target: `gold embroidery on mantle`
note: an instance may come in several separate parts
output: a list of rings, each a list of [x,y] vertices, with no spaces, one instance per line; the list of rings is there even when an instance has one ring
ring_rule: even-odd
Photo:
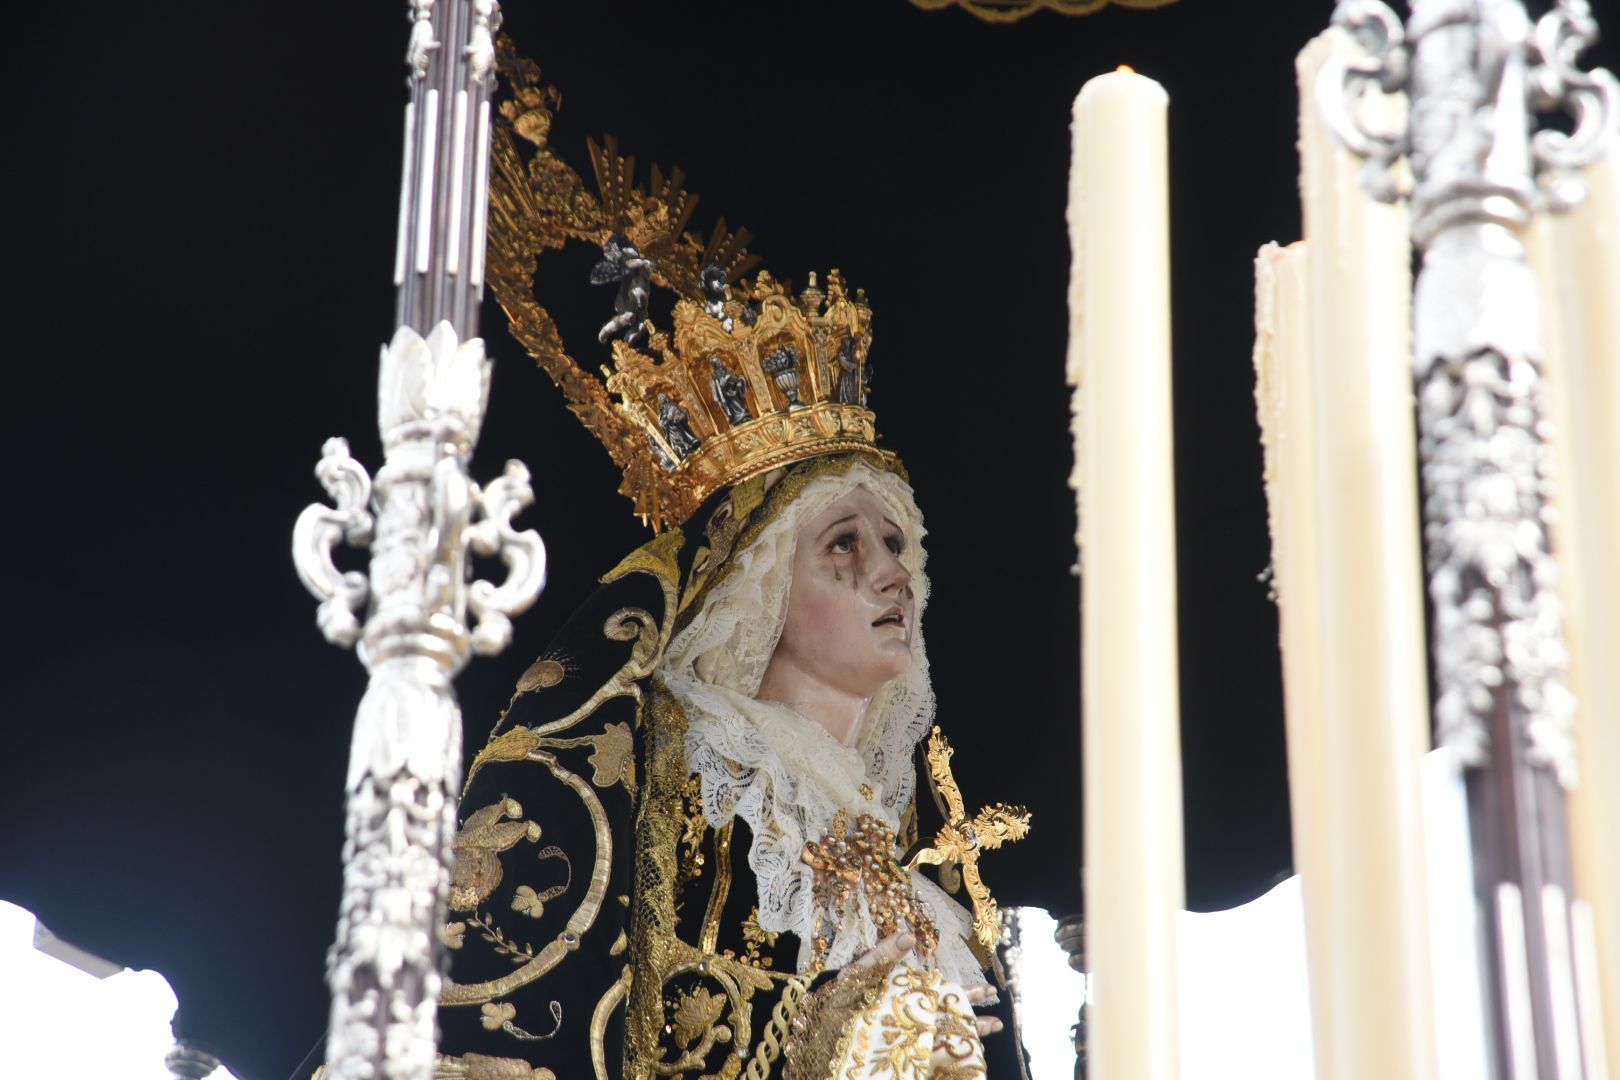
[[[440,997],[441,1003],[448,1006],[476,1004],[506,995],[540,977],[559,963],[566,954],[578,948],[582,937],[594,923],[606,896],[612,861],[612,837],[605,809],[590,786],[581,778],[561,766],[553,754],[537,750],[528,755],[529,760],[545,765],[554,776],[568,786],[585,805],[590,816],[596,840],[596,855],[585,897],[566,923],[564,930],[521,967],[497,979],[472,984],[448,983]]]
[[[731,881],[731,868],[730,847],[735,821],[729,821],[715,832],[713,845],[714,855],[714,878],[704,917],[698,948],[705,953],[714,953],[717,948],[721,917],[728,897]]]
[[[631,966],[627,964],[616,981],[607,991],[594,1008],[590,1028],[590,1052],[595,1080],[610,1080],[606,1059],[606,1031],[613,1009],[624,1001],[632,981],[633,974]]]
[[[721,1029],[717,1028],[717,1022],[725,1009],[726,1002],[723,996],[713,994],[706,988],[699,986],[679,996],[673,1010],[674,1018],[674,1034],[677,1044],[683,1048],[689,1047],[703,1037],[712,1033],[718,1036]]]
[[[568,673],[568,666],[560,658],[545,656],[535,661],[520,677],[516,688],[520,694],[553,687],[561,683]]]
[[[756,994],[786,984],[787,977],[761,969],[734,957],[704,952],[679,938],[675,901],[680,841],[686,827],[685,798],[688,777],[684,746],[686,719],[678,704],[657,686],[647,702],[644,721],[647,761],[644,793],[636,824],[636,885],[631,916],[631,954],[637,958],[636,975],[629,989],[626,1018],[627,1080],[641,1080],[705,1070],[710,1050],[724,1042],[758,1060],[761,1050],[753,1047],[752,1003]],[[682,985],[689,992],[693,982],[704,984],[724,1000],[723,1024],[712,1025],[692,1049],[677,1049],[667,1058],[663,1035],[675,1025],[666,998],[673,980],[696,976]],[[732,1051],[716,1075],[719,1080],[739,1072],[743,1059]],[[769,1021],[761,1040],[769,1038]]]
[[[523,808],[515,799],[503,798],[494,804],[480,809],[469,815],[453,842],[455,861],[448,901],[452,911],[469,911],[481,904],[499,884],[503,875],[499,854],[510,849],[523,840],[538,841],[542,830],[538,823],[522,820]]]
[[[763,929],[758,920],[758,907],[754,906],[743,922],[742,929],[746,952],[745,959],[762,967],[770,967],[773,961],[770,956],[763,955],[762,950],[769,947],[774,947],[780,935],[779,931],[768,931]]]
[[[772,1064],[784,1053],[793,1023],[810,986],[810,980],[800,976],[790,976],[785,980],[780,997],[762,1031],[759,1043],[750,1055],[747,1070],[749,1080],[767,1080]]]
[[[432,1074],[433,1080],[557,1080],[555,1073],[550,1068],[536,1067],[524,1060],[469,1053],[461,1056],[436,1055]],[[319,1070],[311,1080],[322,1080],[324,1073]]]

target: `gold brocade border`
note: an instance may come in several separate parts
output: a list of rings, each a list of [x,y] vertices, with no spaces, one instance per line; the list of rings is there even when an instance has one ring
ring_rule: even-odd
[[[598,1002],[593,1012],[590,1031],[590,1052],[595,1080],[610,1080],[606,1057],[606,1031],[613,1009],[624,1000],[632,983],[632,967],[628,964],[623,967],[620,977]]]
[[[631,916],[631,952],[636,958],[635,976],[629,989],[626,1017],[626,1080],[645,1080],[703,1069],[718,1030],[711,1028],[698,1048],[676,1050],[674,1059],[666,1059],[665,991],[670,979],[691,974],[718,985],[729,1006],[729,1036],[734,1048],[751,1048],[753,999],[756,993],[785,985],[792,977],[763,970],[730,956],[702,951],[679,938],[674,888],[677,874],[677,849],[684,826],[684,793],[689,772],[685,755],[686,718],[678,703],[656,684],[645,705],[644,733],[647,762],[643,798],[634,829],[636,887]],[[734,1053],[729,1056],[740,1066],[742,1059]]]
[[[1167,6],[1176,0],[909,0],[914,6],[931,11],[957,7],[988,23],[1013,23],[1039,11],[1049,11],[1059,15],[1084,15],[1096,13],[1109,5],[1128,8],[1149,9]]]
[[[713,836],[714,880],[703,920],[699,946],[704,953],[717,952],[721,918],[729,894],[731,879],[731,859],[730,848],[735,821],[733,819],[716,831]]]

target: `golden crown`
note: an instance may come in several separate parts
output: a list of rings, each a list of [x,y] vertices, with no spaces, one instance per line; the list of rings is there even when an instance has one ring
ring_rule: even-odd
[[[622,156],[613,138],[588,143],[597,192],[553,152],[548,138],[561,95],[504,38],[499,44],[500,66],[510,92],[493,127],[487,281],[509,318],[511,331],[562,391],[571,409],[625,473],[620,489],[656,532],[683,523],[714,493],[770,469],[830,452],[864,452],[892,465],[894,454],[877,448],[873,414],[866,408],[871,312],[860,289],[851,294],[837,269],[796,293],[761,270],[752,280],[741,277],[759,261],[747,251],[749,234],[718,221],[707,239],[686,230],[698,199],[684,190],[679,169],[666,176],[655,165],[645,187],[635,181],[635,158]],[[615,314],[599,335],[611,345],[613,364],[599,380],[568,355],[554,321],[533,295],[537,254],[572,240],[596,244],[604,255],[591,274],[593,282],[619,285]],[[677,293],[669,331],[654,326],[646,311],[650,282]],[[536,148],[526,162],[518,149],[518,138]]]

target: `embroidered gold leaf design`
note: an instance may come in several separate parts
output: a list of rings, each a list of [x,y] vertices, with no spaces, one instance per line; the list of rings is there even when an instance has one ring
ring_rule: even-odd
[[[503,1025],[513,1020],[516,1014],[515,1006],[507,1002],[485,1003],[481,1008],[481,1024],[486,1030],[493,1031],[500,1030]]]
[[[562,682],[568,671],[564,663],[554,658],[544,657],[537,660],[523,673],[517,684],[517,690],[521,693],[527,693],[535,690],[551,688]]]
[[[774,947],[780,932],[763,930],[758,920],[758,909],[756,905],[742,922],[742,930],[746,951],[746,959],[765,967],[771,966],[773,958],[761,955],[763,948]]]
[[[540,744],[540,736],[529,728],[517,726],[490,740],[476,756],[469,769],[467,785],[463,792],[464,797],[478,771],[486,761],[522,761]]]
[[[675,1010],[675,1034],[678,1044],[684,1048],[690,1045],[711,1029],[724,1010],[726,999],[721,995],[714,994],[699,986],[680,998]]]
[[[591,737],[593,751],[587,759],[593,770],[592,782],[599,787],[607,787],[622,781],[633,794],[635,790],[633,758],[633,740],[630,727],[627,723],[613,722],[605,725],[601,733]]]
[[[467,922],[480,931],[480,937],[498,952],[517,964],[526,964],[535,957],[533,945],[508,940],[501,928],[495,925],[488,914],[484,913],[481,918],[478,914],[470,915]]]
[[[458,921],[441,925],[439,932],[440,941],[449,949],[454,950],[463,948],[466,923]]]
[[[522,806],[514,799],[504,798],[498,802],[475,812],[468,817],[453,843],[455,864],[449,896],[449,908],[455,911],[471,911],[484,901],[501,881],[503,874],[498,855],[523,840],[536,841],[542,836],[538,823],[522,821]]]

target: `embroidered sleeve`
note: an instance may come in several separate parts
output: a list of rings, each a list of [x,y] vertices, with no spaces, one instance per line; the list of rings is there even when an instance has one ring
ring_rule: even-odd
[[[964,989],[932,970],[900,965],[887,972],[876,970],[838,977],[811,994],[796,1018],[783,1080],[978,1080],[986,1075],[983,1047],[972,1022],[972,1012]]]

